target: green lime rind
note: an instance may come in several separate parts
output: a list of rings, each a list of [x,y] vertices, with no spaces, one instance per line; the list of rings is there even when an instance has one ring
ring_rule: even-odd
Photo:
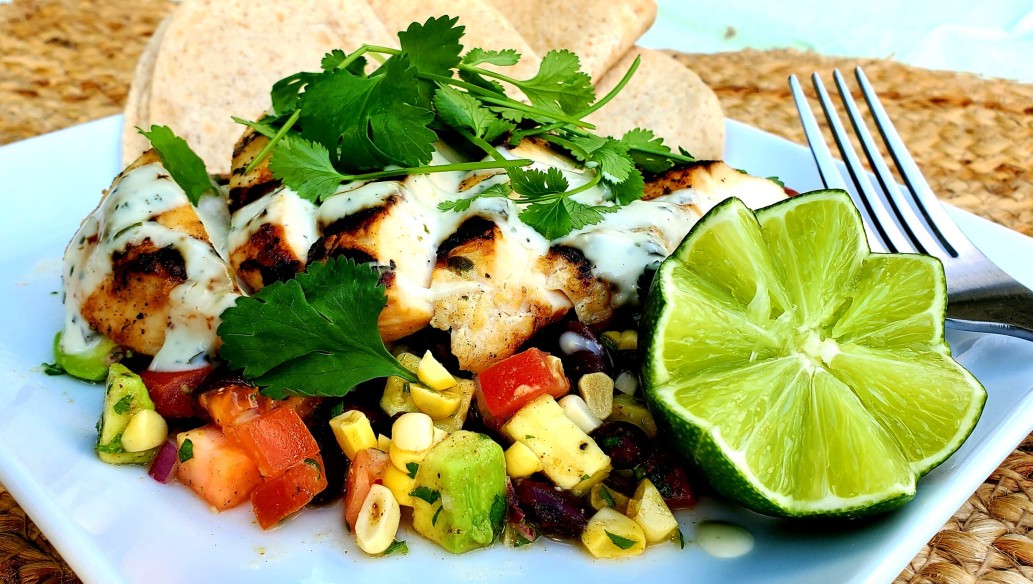
[[[858,517],[896,509],[914,496],[917,480],[961,446],[977,422],[987,395],[977,380],[951,358],[943,333],[947,289],[941,262],[926,256],[870,253],[857,210],[843,191],[822,191],[802,195],[754,213],[735,198],[719,204],[699,222],[658,271],[643,311],[643,375],[647,401],[687,456],[692,457],[720,492],[759,512],[786,517]]]

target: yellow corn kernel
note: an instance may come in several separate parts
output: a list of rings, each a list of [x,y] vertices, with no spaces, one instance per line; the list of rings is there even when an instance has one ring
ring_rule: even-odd
[[[626,511],[629,498],[623,494],[601,483],[596,483],[591,489],[589,493],[589,502],[592,508],[598,511],[604,507],[610,507],[622,513]]]
[[[614,380],[604,372],[594,372],[582,376],[578,382],[578,389],[589,410],[598,418],[605,419],[612,413],[614,390]]]
[[[460,405],[461,396],[451,388],[439,391],[416,385],[411,385],[410,394],[417,409],[435,419],[442,419],[451,415]]]
[[[429,350],[428,350],[419,362],[417,369],[417,375],[421,382],[430,388],[440,391],[447,389],[456,385],[456,380],[439,361],[437,361]]]
[[[647,543],[657,543],[669,540],[674,535],[678,528],[677,521],[663,499],[662,495],[649,479],[643,479],[627,504],[627,515],[642,527]]]
[[[619,350],[626,351],[632,351],[637,350],[638,344],[638,334],[636,330],[625,330],[620,333]]]
[[[408,471],[400,470],[392,464],[387,467],[382,480],[384,485],[390,489],[399,505],[411,507],[412,503],[411,492],[415,486],[415,469],[418,469],[418,463],[412,462],[412,470]]]
[[[521,442],[514,442],[505,452],[505,456],[507,475],[513,479],[526,477],[543,470],[544,466],[540,458],[527,446]]]
[[[364,500],[353,528],[358,546],[367,553],[373,555],[383,553],[395,539],[400,521],[400,507],[391,490],[381,484],[373,484]]]
[[[615,349],[619,350],[620,346],[621,331],[611,330],[603,332],[601,336],[603,340],[607,341],[610,346]]]
[[[391,442],[390,438],[382,434],[377,434],[377,448],[383,452],[388,453],[390,449]]]
[[[160,446],[168,436],[168,426],[163,417],[154,410],[150,409],[140,409],[130,419],[121,436],[121,445],[128,452],[142,452]]]
[[[339,445],[349,460],[353,459],[358,452],[370,448],[377,448],[378,444],[376,436],[366,415],[359,410],[349,410],[331,419],[329,423]]]
[[[434,420],[435,427],[450,433],[460,430],[465,423],[472,401],[476,388],[476,382],[466,379],[460,379],[455,386],[446,391],[454,392],[459,398],[459,403],[457,407],[449,416],[439,419]]]
[[[390,416],[402,413],[418,411],[410,395],[410,383],[402,378],[395,376],[388,376],[380,403],[381,409]],[[397,359],[402,366],[415,373],[420,361],[419,357],[411,353],[402,352],[398,354]]]
[[[652,416],[644,405],[635,400],[631,395],[614,395],[613,402],[613,409],[606,421],[623,421],[631,423],[641,428],[648,436],[651,439],[655,438],[657,433],[657,426]]]
[[[392,447],[411,452],[421,452],[430,448],[433,444],[433,435],[434,425],[429,415],[419,412],[401,414],[392,425]]]
[[[410,464],[420,464],[426,454],[426,450],[422,451],[410,451],[399,448],[393,441],[389,448],[388,454],[393,465],[398,469],[402,471],[407,471]]]
[[[615,558],[639,555],[644,551],[646,544],[645,535],[640,525],[628,517],[609,507],[604,507],[596,512],[589,521],[581,536],[582,542],[590,553],[597,558]]]

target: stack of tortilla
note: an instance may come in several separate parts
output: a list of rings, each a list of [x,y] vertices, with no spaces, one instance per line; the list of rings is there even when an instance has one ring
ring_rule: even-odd
[[[466,48],[515,49],[522,55],[520,63],[508,73],[519,78],[533,77],[544,54],[553,49],[568,49],[580,56],[582,67],[593,79],[600,96],[617,84],[637,54],[643,61],[632,81],[612,102],[589,118],[603,135],[618,135],[634,127],[651,128],[671,146],[682,146],[700,159],[721,159],[724,141],[723,116],[716,96],[695,73],[664,54],[634,46],[637,39],[649,28],[657,14],[654,0],[524,0],[506,3],[492,0],[183,0],[155,33],[140,60],[126,106],[122,159],[127,165],[149,146],[135,128],[166,124],[191,145],[213,174],[229,174],[233,147],[243,130],[230,116],[255,119],[270,108],[269,90],[276,81],[295,72],[318,70],[322,56],[335,48],[351,51],[364,44],[397,46],[396,32],[413,22],[444,14],[457,17],[466,30],[463,41]]]

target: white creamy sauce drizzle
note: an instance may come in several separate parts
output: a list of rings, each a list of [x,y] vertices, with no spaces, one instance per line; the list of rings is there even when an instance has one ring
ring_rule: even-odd
[[[210,244],[153,221],[161,214],[190,203],[185,194],[159,163],[152,163],[134,169],[123,175],[93,213],[84,222],[66,251],[63,276],[64,297],[66,314],[61,349],[70,353],[80,352],[99,340],[97,333],[91,330],[81,315],[81,306],[113,272],[112,254],[148,240],[158,248],[173,247],[181,254],[185,266],[186,280],[171,290],[169,321],[164,344],[150,365],[151,370],[168,371],[188,369],[198,365],[198,360],[213,351],[220,313],[239,296],[228,266]],[[217,201],[200,217],[215,224],[219,214]]]
[[[252,202],[233,213],[227,240],[227,248],[232,252],[249,241],[252,236],[265,224],[282,225],[287,244],[296,255],[304,261],[310,247],[318,238],[318,231],[316,221],[316,205],[302,198],[294,191],[286,187],[280,187],[272,192]]]
[[[696,541],[705,552],[717,558],[733,558],[741,556],[752,550],[754,546],[754,538],[751,533],[742,527],[729,523],[714,521],[704,521],[696,528]]]

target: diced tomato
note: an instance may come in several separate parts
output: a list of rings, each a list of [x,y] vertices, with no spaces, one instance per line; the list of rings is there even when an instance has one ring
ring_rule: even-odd
[[[561,360],[536,348],[532,348],[505,359],[488,368],[478,375],[478,404],[486,421],[501,424],[525,405],[545,394],[558,398],[568,393],[570,389],[569,381],[563,373]]]
[[[248,411],[258,411],[260,394],[257,388],[240,384],[231,384],[203,393],[199,398],[199,403],[209,415],[212,421],[221,427],[226,427],[235,424]]]
[[[206,426],[180,433],[177,438],[180,461],[176,472],[180,481],[189,487],[217,510],[229,509],[247,500],[255,488],[261,484],[262,479],[257,466],[239,446],[225,436],[219,428],[213,425]],[[183,446],[189,439],[190,447]],[[182,460],[189,452],[189,458]]]
[[[197,415],[193,392],[212,371],[211,365],[196,369],[174,372],[162,372],[146,370],[139,374],[155,406],[156,411],[165,418],[180,418],[193,417]]]
[[[265,479],[262,484],[251,493],[251,500],[258,523],[264,529],[269,529],[288,516],[300,510],[328,485],[322,458],[318,454],[292,466],[278,476]]]
[[[278,475],[290,467],[308,458],[312,458],[319,453],[318,445],[311,433],[295,410],[289,407],[280,407],[225,427],[226,435],[238,444],[257,464],[263,477],[272,477]]]
[[[374,448],[358,451],[350,464],[346,480],[346,487],[344,503],[345,520],[350,531],[357,519],[363,503],[373,484],[382,484],[384,474],[390,464],[390,457],[382,451]]]

